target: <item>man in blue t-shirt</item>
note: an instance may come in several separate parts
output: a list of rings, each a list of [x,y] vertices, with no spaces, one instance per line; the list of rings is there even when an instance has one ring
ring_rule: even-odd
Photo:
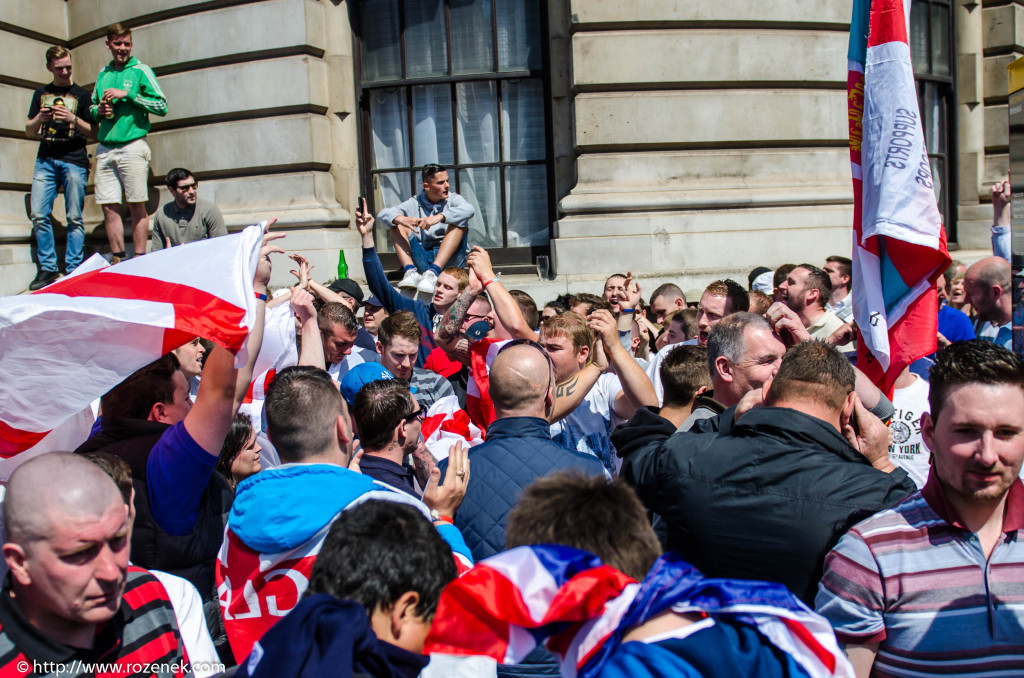
[[[165,571],[187,578],[197,588],[203,600],[207,623],[222,658],[230,657],[216,594],[215,566],[233,496],[226,480],[215,471],[226,436],[250,383],[254,364],[262,343],[267,285],[271,276],[270,253],[282,251],[267,242],[275,236],[266,235],[252,286],[257,296],[255,316],[247,345],[250,360],[240,369],[235,369],[233,353],[216,345],[206,359],[194,405],[189,396],[189,386],[172,352],[135,372],[101,398],[99,428],[75,453],[104,451],[124,459],[130,467],[136,496],[136,515],[130,552],[135,565]]]
[[[51,218],[52,207],[59,189],[63,189],[68,233],[65,257],[65,272],[70,273],[82,262],[85,236],[82,215],[89,164],[86,146],[88,137],[94,133],[94,121],[89,112],[90,93],[72,82],[72,66],[70,50],[57,44],[46,51],[46,67],[53,75],[52,82],[37,89],[32,96],[25,133],[30,137],[39,136],[40,142],[33,175],[31,194],[31,216],[38,252],[39,272],[28,288],[35,291],[56,280],[59,276]]]

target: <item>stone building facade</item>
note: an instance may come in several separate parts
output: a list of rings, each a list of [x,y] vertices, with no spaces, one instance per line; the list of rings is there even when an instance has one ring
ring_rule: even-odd
[[[37,143],[23,134],[32,89],[50,80],[42,56],[51,43],[71,47],[76,82],[89,88],[110,57],[104,46],[104,27],[119,20],[133,26],[136,57],[153,67],[169,100],[169,116],[154,120],[150,211],[169,199],[161,178],[173,166],[188,166],[200,180],[200,195],[217,203],[234,228],[274,215],[288,233],[287,248],[308,252],[323,278],[345,251],[353,277],[360,277],[359,242],[350,214],[360,194],[379,204],[416,187],[415,167],[429,160],[453,165],[453,188],[470,197],[479,208],[472,238],[500,250],[495,258],[513,265],[547,255],[561,280],[590,281],[624,269],[696,283],[725,273],[740,276],[753,267],[849,252],[852,214],[845,87],[850,4],[847,0],[621,0],[112,0],[8,0],[0,9],[0,294],[20,293],[35,274],[27,204]],[[943,206],[953,242],[965,247],[988,246],[988,187],[1008,169],[1006,65],[1024,51],[1024,5],[1009,1],[915,0],[917,56],[933,160],[944,178]],[[101,213],[89,195],[84,213],[90,246],[105,248]],[[274,283],[288,283],[287,266],[279,266]],[[54,217],[63,222],[59,198]]]

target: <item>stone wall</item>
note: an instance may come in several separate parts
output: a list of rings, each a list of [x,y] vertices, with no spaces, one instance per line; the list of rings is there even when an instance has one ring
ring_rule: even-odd
[[[849,253],[852,206],[845,85],[850,3],[814,0],[751,3],[747,0],[627,0],[615,3],[575,0],[571,4],[573,82],[578,183],[560,201],[561,217],[553,246],[556,271],[570,276],[622,268],[666,274],[744,273],[759,264],[774,266],[790,260],[822,261],[828,254]]]
[[[43,57],[49,44],[60,43],[72,47],[75,81],[89,89],[110,58],[104,44],[106,26],[119,20],[133,26],[134,55],[154,69],[169,101],[169,115],[153,119],[150,212],[169,199],[161,178],[174,166],[190,167],[200,181],[200,195],[220,206],[231,229],[275,215],[288,234],[285,247],[308,253],[323,278],[337,265],[338,250],[344,248],[354,276],[360,274],[358,233],[347,227],[358,190],[356,110],[352,42],[346,3],[325,0],[191,0],[20,0],[0,3],[0,109],[0,294],[21,292],[36,272],[29,253],[31,239],[27,203],[37,142],[24,138],[24,123],[32,89],[50,80]],[[90,247],[107,249],[100,211],[91,198],[91,179],[84,212]],[[284,284],[290,280],[286,265],[279,265],[273,283]],[[63,207],[59,198],[54,217],[63,222]]]
[[[958,145],[960,153],[959,209],[958,238],[961,246],[983,249],[990,248],[991,202],[991,185],[1005,177],[1009,166],[1009,143],[1007,66],[1024,54],[1024,6],[1017,2],[997,1],[980,4],[964,0],[956,3],[958,54]]]

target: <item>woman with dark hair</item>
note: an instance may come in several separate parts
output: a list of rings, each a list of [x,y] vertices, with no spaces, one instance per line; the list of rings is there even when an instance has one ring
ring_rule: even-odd
[[[236,413],[233,419],[231,428],[225,439],[216,468],[227,480],[232,489],[236,488],[238,483],[261,470],[260,459],[260,449],[250,418],[242,413]]]

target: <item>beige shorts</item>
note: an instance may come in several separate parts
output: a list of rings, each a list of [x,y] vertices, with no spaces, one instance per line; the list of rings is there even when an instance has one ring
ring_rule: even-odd
[[[112,148],[99,144],[96,149],[95,200],[97,204],[117,204],[122,202],[122,184],[125,201],[129,203],[145,203],[148,199],[148,175],[151,152],[145,138],[140,138],[123,146]]]

